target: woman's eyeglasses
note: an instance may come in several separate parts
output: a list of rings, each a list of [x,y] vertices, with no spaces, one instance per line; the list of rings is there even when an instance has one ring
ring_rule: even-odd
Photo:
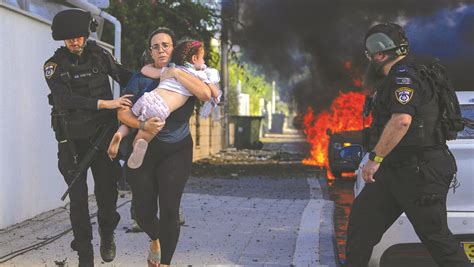
[[[159,51],[161,47],[164,51],[165,51],[169,49],[172,45],[169,43],[164,42],[160,44],[159,43],[155,44],[154,44],[149,48],[152,50],[154,50]]]

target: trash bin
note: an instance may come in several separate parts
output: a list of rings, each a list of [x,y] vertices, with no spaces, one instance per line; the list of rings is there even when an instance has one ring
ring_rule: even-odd
[[[272,114],[271,128],[270,131],[272,133],[277,133],[282,134],[283,132],[283,128],[285,116],[284,114],[276,113]]]
[[[234,121],[235,125],[235,129],[234,144],[235,148],[240,149],[246,148],[251,149],[262,149],[262,144],[259,139],[260,125],[261,121],[263,117],[261,116],[232,116],[232,120]]]

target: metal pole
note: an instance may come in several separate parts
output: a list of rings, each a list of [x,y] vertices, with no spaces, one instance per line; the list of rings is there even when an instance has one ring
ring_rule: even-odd
[[[223,94],[225,102],[224,107],[224,122],[223,133],[224,137],[223,142],[223,148],[229,147],[229,103],[228,99],[229,93],[228,94],[229,89],[228,64],[228,23],[229,16],[231,12],[231,1],[227,0],[222,0],[221,18],[222,22],[221,37],[221,73],[222,77],[221,82],[221,88],[223,88]]]
[[[120,21],[116,18],[107,13],[108,12],[101,11],[100,16],[112,23],[115,27],[114,42],[114,55],[118,62],[121,62],[121,32],[122,30]],[[120,95],[120,87],[118,83],[114,81],[114,98],[119,97]]]
[[[274,81],[272,81],[272,114],[276,112],[276,97],[275,90],[276,82]]]

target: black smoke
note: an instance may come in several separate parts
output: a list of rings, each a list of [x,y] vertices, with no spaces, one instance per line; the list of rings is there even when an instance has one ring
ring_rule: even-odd
[[[363,39],[367,30],[377,22],[396,22],[404,24],[415,18],[428,18],[443,9],[456,9],[466,5],[471,5],[474,1],[440,0],[421,1],[403,0],[394,1],[390,0],[284,0],[223,0],[231,3],[234,14],[231,32],[231,43],[241,45],[245,60],[258,64],[269,78],[277,80],[278,86],[285,100],[295,99],[301,112],[308,106],[313,106],[317,111],[326,108],[339,91],[363,90],[352,85],[351,73],[344,68],[343,62],[351,60],[359,73],[364,71],[367,65],[364,53]],[[463,40],[474,48],[474,28],[473,16],[464,19],[468,25],[462,29]],[[458,75],[458,80],[454,80],[456,87],[466,90],[474,90],[474,78],[466,73],[466,75]],[[459,69],[474,65],[474,52],[462,62],[451,62],[450,65],[460,65]]]

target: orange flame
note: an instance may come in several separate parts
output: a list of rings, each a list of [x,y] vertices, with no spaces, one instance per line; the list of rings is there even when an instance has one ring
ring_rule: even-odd
[[[309,107],[304,117],[304,126],[307,140],[311,145],[310,157],[303,160],[303,164],[325,167],[327,171],[327,176],[330,180],[335,178],[330,169],[328,159],[328,146],[330,137],[327,133],[327,129],[333,133],[337,133],[345,131],[355,131],[360,130],[371,125],[372,117],[370,116],[364,120],[362,116],[365,99],[365,93],[355,92],[350,92],[344,93],[340,92],[338,97],[332,103],[329,111],[323,111],[315,116],[313,109]],[[352,61],[348,60],[342,63],[343,67],[348,73],[352,81],[350,85],[358,88],[362,88],[362,73],[360,68],[354,68]]]
[[[311,145],[310,157],[303,160],[303,164],[325,167],[327,171],[327,177],[331,179],[334,177],[329,168],[328,155],[328,146],[330,138],[327,133],[328,128],[333,133],[348,131],[355,131],[360,130],[370,125],[372,118],[370,117],[365,119],[365,125],[362,125],[362,115],[365,98],[365,94],[358,92],[348,92],[346,93],[340,92],[338,97],[333,102],[329,111],[323,111],[315,117],[313,109],[309,107],[304,117],[304,130],[307,140]]]

